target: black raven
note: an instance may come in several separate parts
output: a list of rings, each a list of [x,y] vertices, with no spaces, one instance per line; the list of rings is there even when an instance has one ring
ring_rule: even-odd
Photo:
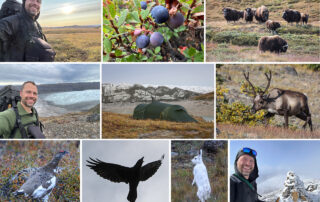
[[[97,174],[105,179],[109,180],[113,182],[125,182],[127,185],[129,182],[129,192],[127,198],[127,200],[131,202],[135,202],[137,195],[137,187],[140,181],[145,181],[155,174],[161,165],[163,158],[164,160],[164,155],[162,155],[161,159],[147,164],[142,167],[144,157],[138,160],[134,166],[130,168],[115,164],[109,163],[104,162],[98,159],[93,159],[89,157],[91,161],[87,160],[88,164],[87,166],[94,170]]]

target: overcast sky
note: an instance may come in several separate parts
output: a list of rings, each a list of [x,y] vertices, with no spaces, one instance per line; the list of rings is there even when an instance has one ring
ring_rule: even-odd
[[[171,64],[165,63],[167,64],[104,64],[102,70],[102,79],[103,83],[110,83],[117,84],[121,83],[136,84],[169,85],[184,86],[214,86],[214,64]]]
[[[164,153],[165,157],[163,163],[155,174],[146,181],[140,182],[137,190],[138,196],[136,202],[164,202],[169,201],[169,165],[168,161],[169,151],[169,142],[165,140],[130,140],[86,141],[86,140],[82,142],[82,201],[88,201],[103,202],[107,201],[118,202],[125,202],[129,191],[129,185],[124,183],[114,183],[100,177],[95,172],[85,165],[90,156],[92,158],[97,158],[105,162],[119,164],[124,166],[131,167],[142,157],[144,157],[144,165],[146,164],[160,159]]]
[[[65,83],[88,82],[100,82],[100,71],[99,64],[56,64],[52,63],[48,64],[24,64],[20,63],[18,64],[0,64],[0,85],[20,85],[26,81],[33,81],[37,84],[44,84]]]
[[[230,141],[230,174],[234,173],[234,162],[237,152],[244,147],[248,147],[257,150],[257,159],[260,177],[257,180],[259,193],[268,192],[272,190],[282,189],[288,171],[293,171],[302,179],[315,179],[320,180],[319,170],[320,170],[320,140],[307,141],[297,140],[289,141],[286,140],[282,141],[251,141],[248,140],[244,141]]]
[[[61,26],[82,25],[96,25],[100,24],[101,19],[100,14],[101,16],[101,1],[99,0],[42,0],[42,4],[41,7],[39,20],[38,20],[42,27],[54,27]],[[4,1],[6,0],[0,0],[0,6]],[[21,3],[23,0],[16,0]]]

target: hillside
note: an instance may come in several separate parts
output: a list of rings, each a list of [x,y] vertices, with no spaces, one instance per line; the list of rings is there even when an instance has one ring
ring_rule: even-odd
[[[220,121],[219,113],[217,113],[217,127],[220,131],[217,137],[226,138],[308,138],[320,138],[320,113],[319,115],[320,108],[318,103],[320,102],[320,80],[319,82],[320,72],[315,72],[306,68],[307,65],[223,65],[217,68],[218,87],[228,90],[223,94],[226,104],[241,103],[250,108],[253,106],[252,98],[241,92],[241,86],[247,83],[244,78],[243,71],[247,71],[250,72],[250,80],[254,85],[263,89],[266,87],[267,81],[264,72],[268,69],[272,69],[272,78],[269,90],[273,88],[278,88],[296,91],[304,93],[308,98],[308,106],[310,108],[314,132],[311,134],[308,126],[306,131],[302,129],[303,121],[293,116],[289,117],[289,130],[282,128],[284,121],[284,117],[276,115],[271,121],[271,126],[266,130],[263,125],[261,120],[250,124],[232,121]],[[222,100],[217,98],[217,108],[221,105]]]
[[[223,202],[228,200],[227,166],[228,158],[227,152],[228,150],[227,141],[172,141],[171,156],[172,160],[171,161],[172,166],[171,173],[171,201],[175,202],[198,201],[196,185],[192,186],[193,177],[193,169],[194,165],[191,161],[194,157],[199,154],[199,149],[203,150],[202,158],[207,170],[211,188],[211,195],[207,202]]]
[[[282,1],[278,0],[268,1],[260,0],[256,1],[246,0],[237,1],[213,0],[208,0],[207,3],[207,56],[206,61],[235,61],[239,62],[248,61],[278,61],[282,62],[293,61],[320,61],[319,54],[320,50],[319,41],[320,30],[319,13],[319,1],[315,0],[308,0],[304,1],[294,0],[288,0]],[[268,52],[260,54],[257,47],[259,39],[263,36],[270,36],[272,35],[266,28],[264,23],[260,24],[254,19],[252,23],[247,23],[242,19],[236,22],[227,23],[223,15],[222,8],[229,7],[239,10],[243,10],[246,8],[256,8],[264,4],[269,9],[269,19],[280,22],[281,26],[277,31],[280,36],[287,41],[289,47],[287,52],[280,55]],[[304,13],[308,13],[310,17],[307,25],[289,25],[282,17],[282,13],[286,8],[294,9]]]

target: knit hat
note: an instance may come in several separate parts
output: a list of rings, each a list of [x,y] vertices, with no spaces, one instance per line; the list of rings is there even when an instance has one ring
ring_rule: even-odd
[[[255,164],[253,171],[251,172],[249,177],[248,181],[251,182],[258,178],[259,177],[258,173],[258,169],[256,157],[253,153],[254,152],[244,152],[242,148],[241,150],[238,151],[234,164],[235,173],[238,175],[242,176],[243,178],[243,176],[239,171],[237,168],[237,162],[240,157],[244,155],[248,155],[254,158]]]

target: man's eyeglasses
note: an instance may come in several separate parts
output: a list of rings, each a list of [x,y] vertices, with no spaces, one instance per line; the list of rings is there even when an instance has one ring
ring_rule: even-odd
[[[245,147],[245,148],[242,149],[243,152],[249,154],[253,154],[251,155],[257,156],[257,152],[254,150],[250,148]]]

